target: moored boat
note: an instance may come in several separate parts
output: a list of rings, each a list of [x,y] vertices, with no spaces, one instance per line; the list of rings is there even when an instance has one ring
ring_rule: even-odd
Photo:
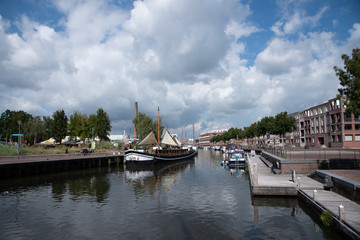
[[[241,166],[245,165],[245,154],[243,150],[236,150],[230,153],[229,154],[228,161],[228,165],[231,166]]]
[[[155,135],[152,131],[142,140],[137,144],[137,147],[142,147],[146,149],[134,150],[129,150],[125,152],[124,163],[129,164],[150,164],[179,161],[187,159],[194,157],[198,152],[190,147],[182,148],[180,141],[176,137],[171,135],[169,131],[165,129],[162,135],[160,141],[160,136],[158,135],[158,141],[156,140]],[[162,145],[165,148],[161,148]]]

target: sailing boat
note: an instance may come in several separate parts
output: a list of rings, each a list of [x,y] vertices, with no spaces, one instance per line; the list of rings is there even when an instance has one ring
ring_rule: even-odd
[[[196,155],[198,151],[196,151],[191,148],[182,149],[179,141],[176,137],[172,137],[168,130],[166,128],[162,135],[161,144],[167,146],[164,149],[160,148],[155,148],[147,150],[129,150],[125,152],[124,162],[127,164],[130,163],[152,163],[171,162],[188,159]],[[159,145],[153,132],[150,132],[141,142],[136,145],[138,146]]]
[[[158,141],[155,136],[155,135],[152,131],[142,140],[136,146],[152,146],[157,145],[159,147],[146,150],[129,150],[125,152],[124,163],[129,164],[133,163],[138,164],[142,164],[149,163],[151,164],[165,162],[171,162],[183,160],[191,158],[197,154],[197,152],[191,148],[182,149],[180,141],[175,137],[173,137],[167,129],[164,130],[160,141],[159,128],[159,112],[158,114]],[[166,146],[165,148],[160,148],[161,145]]]

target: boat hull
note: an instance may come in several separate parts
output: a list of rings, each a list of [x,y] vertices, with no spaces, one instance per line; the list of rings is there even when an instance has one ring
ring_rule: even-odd
[[[153,154],[149,153],[130,150],[125,153],[124,162],[127,164],[151,164],[160,163],[173,162],[185,160],[194,157],[197,153],[197,151],[191,151],[181,152],[181,154],[172,154],[168,155],[164,154]]]

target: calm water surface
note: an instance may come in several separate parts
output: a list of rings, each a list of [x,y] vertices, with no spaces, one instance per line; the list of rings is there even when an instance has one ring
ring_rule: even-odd
[[[220,166],[223,156],[218,152],[200,150],[195,160],[175,165],[154,168],[132,169],[121,166],[92,169],[6,180],[0,180],[0,239],[318,239],[339,239],[343,237],[329,230],[322,230],[308,214],[312,214],[295,198],[251,198],[248,178],[241,169],[228,169]]]

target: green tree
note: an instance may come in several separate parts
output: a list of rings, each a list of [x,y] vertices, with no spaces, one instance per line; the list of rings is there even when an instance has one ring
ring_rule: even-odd
[[[78,112],[75,112],[70,116],[68,130],[69,128],[69,138],[72,139],[76,138],[81,136],[83,131],[84,131],[83,124],[83,116],[82,114]]]
[[[335,66],[334,67],[336,74],[339,77],[340,83],[343,88],[338,89],[340,96],[346,96],[345,103],[347,107],[346,111],[349,113],[360,114],[360,48],[352,49],[352,58],[345,54],[341,56],[344,62],[344,67],[345,71]]]
[[[143,139],[149,132],[153,131],[155,134],[156,137],[157,135],[157,128],[158,130],[157,120],[153,121],[152,122],[152,118],[148,116],[144,113],[138,113],[137,117],[133,119],[134,126],[135,124],[136,126],[136,132],[139,139]],[[160,119],[160,134],[163,130],[163,126],[161,124],[161,117]]]
[[[40,116],[37,116],[32,119],[28,121],[24,124],[24,133],[25,139],[29,142],[33,142],[35,145],[38,141],[39,140],[44,140],[46,137],[46,127],[44,122],[42,121]]]
[[[293,132],[296,127],[296,119],[287,115],[287,112],[281,112],[275,116],[275,121],[274,134],[278,134],[282,136],[282,141],[284,144],[283,138],[286,132]]]
[[[269,117],[265,117],[261,119],[258,123],[258,132],[260,136],[267,136],[269,134],[274,134],[275,130],[275,118],[271,116]],[[265,142],[265,145],[267,145],[267,141],[266,137],[264,138]]]
[[[96,134],[100,139],[101,140],[107,140],[108,138],[107,136],[109,135],[112,127],[111,126],[111,122],[109,117],[107,113],[101,108],[100,107],[97,111],[96,120],[95,132]]]
[[[95,130],[97,122],[97,116],[94,114],[90,114],[86,121],[87,122],[83,122],[84,127],[85,131],[84,131],[83,136],[84,140],[86,138],[90,139],[97,136],[96,135]],[[94,136],[93,135],[93,128],[94,130]]]
[[[46,131],[44,139],[46,139],[44,140],[48,139],[52,137],[51,129],[52,127],[53,119],[49,116],[43,116],[43,122],[45,126],[45,131]]]
[[[55,141],[60,143],[61,145],[61,140],[67,136],[67,133],[68,119],[64,111],[65,110],[57,110],[53,115],[53,121],[51,125],[51,134],[52,132],[54,139],[55,137]]]
[[[20,128],[21,127],[20,131],[23,133],[23,127],[27,122],[33,118],[32,115],[27,113],[23,111],[10,111],[8,108],[6,111],[1,114],[0,121],[0,131],[1,139],[3,140],[7,139],[6,140],[10,138],[11,134],[18,133],[19,131],[19,126],[18,121],[22,121],[21,122]]]

